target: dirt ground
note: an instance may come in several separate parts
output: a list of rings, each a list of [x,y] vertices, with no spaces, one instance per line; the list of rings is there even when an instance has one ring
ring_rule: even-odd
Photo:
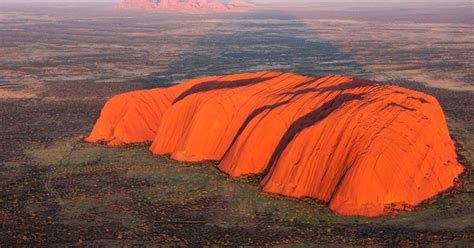
[[[192,164],[176,162],[164,157],[156,157],[147,152],[147,144],[117,148],[109,148],[81,142],[79,135],[88,133],[108,96],[141,87],[140,84],[125,83],[116,85],[79,83],[72,85],[51,84],[37,98],[1,100],[0,161],[0,243],[7,246],[26,245],[118,245],[138,246],[148,244],[187,246],[216,245],[335,245],[407,245],[470,246],[474,240],[474,172],[471,167],[474,160],[474,124],[472,120],[474,99],[471,93],[428,88],[412,82],[397,83],[427,92],[437,97],[445,110],[453,137],[458,142],[459,158],[466,167],[460,186],[428,201],[417,207],[414,212],[376,218],[344,217],[331,213],[323,203],[312,200],[297,200],[261,193],[255,178],[231,179],[217,170],[211,162]]]

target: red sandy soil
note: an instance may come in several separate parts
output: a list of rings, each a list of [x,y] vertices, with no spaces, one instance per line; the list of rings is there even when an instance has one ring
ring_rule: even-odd
[[[435,98],[424,93],[356,78],[343,76],[309,77],[290,73],[270,72],[261,72],[195,79],[169,88],[135,91],[115,96],[105,106],[91,134],[86,140],[90,142],[104,142],[111,146],[152,141],[151,152],[158,155],[171,154],[172,159],[192,162],[210,160],[219,161],[219,169],[233,177],[255,174],[264,174],[261,184],[264,192],[300,198],[306,197],[319,199],[328,203],[331,210],[342,215],[378,216],[394,210],[409,210],[415,205],[453,186],[453,182],[464,169],[458,162],[454,144],[449,135],[443,111]]]
[[[163,0],[159,1],[149,0],[121,0],[117,6],[118,8],[125,9],[131,8],[150,9],[172,10],[185,11],[205,10],[218,11],[241,10],[256,7],[252,4],[242,0],[232,0],[227,3],[223,3],[216,0],[189,0],[185,1],[173,0]]]

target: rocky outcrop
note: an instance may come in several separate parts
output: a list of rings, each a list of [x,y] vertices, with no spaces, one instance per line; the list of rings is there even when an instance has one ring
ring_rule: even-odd
[[[436,99],[423,93],[366,80],[343,76],[309,77],[290,73],[270,72],[260,72],[192,80],[169,88],[137,91],[116,96],[108,102],[87,141],[116,145],[152,141],[151,152],[159,155],[170,154],[173,159],[184,161],[216,160],[220,170],[233,177],[254,174],[265,175],[261,183],[263,191],[298,198],[308,197],[325,201],[334,212],[345,215],[378,216],[395,207],[406,209],[453,186],[453,180],[463,171],[463,167],[458,163],[454,145],[450,137],[442,110]]]
[[[117,5],[118,8],[124,9],[137,8],[141,9],[160,10],[188,11],[224,11],[241,10],[250,9],[255,7],[254,5],[248,2],[241,0],[232,0],[226,3],[216,0],[188,0],[184,1],[176,0],[121,0]]]
[[[118,8],[125,9],[132,8],[149,9],[153,9],[158,7],[158,4],[155,2],[151,0],[121,0],[117,5]]]
[[[227,4],[228,7],[232,9],[237,9],[254,8],[255,6],[255,5],[246,1],[240,0],[230,0]]]

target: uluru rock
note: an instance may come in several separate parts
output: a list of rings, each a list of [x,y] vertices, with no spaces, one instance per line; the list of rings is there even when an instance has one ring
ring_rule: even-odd
[[[458,162],[454,144],[449,135],[443,111],[435,98],[423,93],[403,88],[346,76],[309,77],[290,73],[270,72],[261,72],[197,79],[167,88],[137,91],[115,96],[106,104],[91,134],[86,140],[90,142],[104,142],[110,145],[118,145],[152,141],[150,152],[160,155],[170,154],[173,159],[184,161],[199,161],[210,160],[219,161],[218,168],[232,177],[255,174],[265,175],[261,183],[263,191],[298,198],[309,197],[327,202],[332,211],[344,215],[379,216],[394,206],[413,206],[453,186],[453,182],[464,169]]]
[[[226,3],[216,0],[151,0],[121,0],[117,5],[118,8],[125,9],[136,8],[140,9],[159,10],[187,11],[224,11],[241,10],[250,9],[256,6],[246,1],[240,0],[232,0]]]

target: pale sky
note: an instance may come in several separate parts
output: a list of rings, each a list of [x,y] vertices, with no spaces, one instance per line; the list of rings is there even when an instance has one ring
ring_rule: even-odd
[[[429,7],[444,6],[455,6],[474,7],[474,0],[246,0],[261,5],[269,4],[272,6],[283,6],[288,5],[294,7],[302,7],[310,5],[316,5],[321,4],[334,6],[340,3],[345,3],[350,6],[364,7],[365,6],[376,6],[383,7],[384,5],[391,6],[409,6],[424,7],[427,3]],[[0,3],[28,3],[51,2],[74,3],[112,3],[119,2],[119,0],[0,0]],[[227,0],[220,0],[226,3]],[[344,5],[340,6],[344,8]]]
[[[428,3],[439,2],[452,3],[457,2],[470,3],[474,3],[474,0],[247,0],[255,3],[296,3],[300,4],[303,3],[335,3],[339,2],[362,3],[377,3],[381,4],[386,3],[398,3],[402,4],[407,3]],[[120,0],[0,0],[0,2],[117,2]]]

